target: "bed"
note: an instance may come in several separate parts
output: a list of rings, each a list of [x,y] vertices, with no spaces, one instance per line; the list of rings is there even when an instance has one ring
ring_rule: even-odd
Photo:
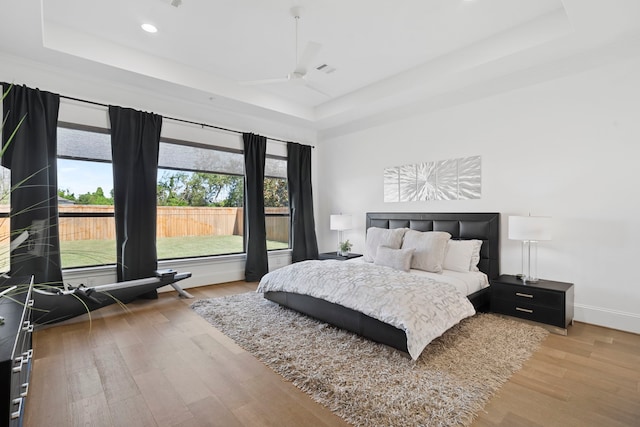
[[[478,270],[486,275],[487,281],[499,276],[499,239],[500,213],[366,213],[366,229],[407,229],[419,232],[436,231],[449,233],[452,241],[465,240],[482,240],[478,265]],[[404,330],[358,311],[324,299],[293,292],[268,290],[263,293],[265,298],[279,304],[340,328],[356,333],[371,340],[385,344],[404,352],[411,352],[408,346],[408,336]],[[489,304],[489,287],[487,286],[471,293],[466,297],[476,311],[487,311]],[[332,261],[336,263],[344,263],[345,266],[340,268],[358,269],[358,267],[345,265],[350,262]],[[315,261],[315,263],[329,263],[329,261]],[[334,269],[339,268],[339,264],[333,264]],[[410,355],[415,359],[415,354]]]

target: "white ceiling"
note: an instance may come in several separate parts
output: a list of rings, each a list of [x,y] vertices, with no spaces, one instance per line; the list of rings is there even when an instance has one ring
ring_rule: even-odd
[[[59,66],[70,64],[80,73],[82,68],[98,77],[113,78],[114,71],[126,71],[130,84],[174,92],[191,102],[222,106],[246,112],[263,111],[280,119],[305,123],[313,128],[327,130],[417,102],[441,99],[446,95],[525,70],[531,70],[620,41],[638,37],[640,26],[640,0],[209,0],[185,0],[176,8],[167,0],[15,0],[2,2],[3,17],[0,26],[0,51]],[[298,82],[247,86],[238,82],[287,76],[296,67],[295,21],[290,12],[292,6],[303,7],[298,26],[299,54],[311,40],[323,46],[311,65],[327,64],[336,70],[329,74],[310,69],[306,80],[329,97]],[[143,32],[139,26],[146,21],[155,24],[159,30],[155,35]]]

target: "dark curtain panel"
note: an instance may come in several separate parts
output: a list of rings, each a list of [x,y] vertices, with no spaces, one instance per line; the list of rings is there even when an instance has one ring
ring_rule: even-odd
[[[2,161],[3,166],[11,169],[11,216],[10,220],[11,240],[27,230],[30,238],[12,253],[10,263],[11,275],[34,275],[34,283],[44,285],[60,286],[62,281],[58,221],[57,187],[57,128],[59,105],[59,95],[22,86],[13,86],[4,100],[3,107],[7,120],[3,128],[3,147],[24,116],[24,119],[12,141],[8,142]],[[6,83],[2,83],[4,90],[10,87]]]
[[[259,281],[268,271],[268,262],[266,240],[266,232],[264,198],[264,177],[266,153],[266,137],[261,136],[250,133],[243,133],[245,168],[245,224],[246,254],[245,281]]]
[[[157,178],[159,142],[163,116],[110,105],[111,137],[114,184],[114,202],[116,229],[117,255],[117,280],[122,281],[149,277],[153,277],[157,268],[156,234]],[[155,290],[142,296],[148,298],[158,297]]]
[[[289,142],[288,147],[287,173],[289,190],[289,197],[291,228],[292,262],[296,262],[318,258],[318,248],[315,227],[311,175],[311,155],[312,147],[295,143]]]

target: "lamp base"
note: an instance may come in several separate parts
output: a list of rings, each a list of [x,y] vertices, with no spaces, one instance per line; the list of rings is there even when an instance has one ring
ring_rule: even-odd
[[[514,276],[517,277],[515,278],[522,281],[525,283],[536,283],[540,280],[538,278],[534,278],[528,277],[524,274],[518,274]]]
[[[522,274],[515,276],[524,282],[534,283],[538,282],[537,271],[537,241],[531,240],[522,241]]]

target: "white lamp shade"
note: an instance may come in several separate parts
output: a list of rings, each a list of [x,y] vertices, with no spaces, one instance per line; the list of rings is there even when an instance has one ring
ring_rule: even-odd
[[[531,216],[509,216],[509,228],[508,232],[510,240],[531,241],[538,241],[551,240],[551,217]]]
[[[352,228],[352,215],[335,214],[330,216],[330,230],[337,230],[341,231],[344,230],[348,230]]]

